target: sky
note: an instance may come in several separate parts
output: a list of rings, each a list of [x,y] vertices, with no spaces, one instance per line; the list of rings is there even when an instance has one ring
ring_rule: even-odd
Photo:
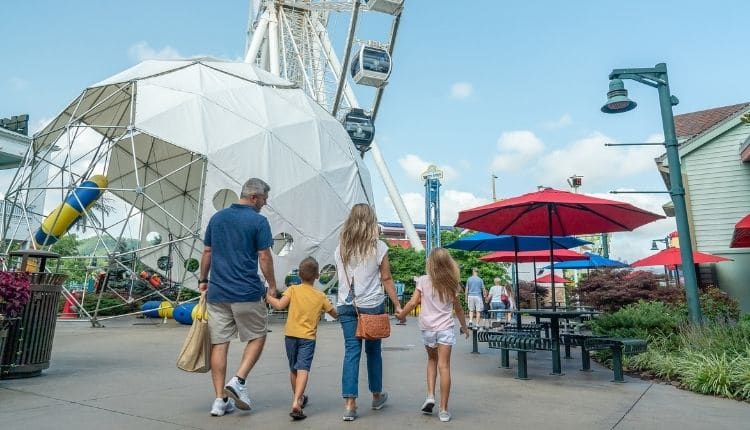
[[[393,68],[376,121],[376,139],[414,222],[424,222],[424,185],[419,176],[432,163],[444,170],[441,192],[441,224],[453,225],[458,211],[492,201],[492,174],[496,175],[496,198],[506,198],[533,191],[540,185],[569,190],[566,179],[574,174],[584,176],[580,192],[627,201],[659,214],[667,194],[608,194],[612,190],[666,190],[652,160],[664,151],[661,146],[605,147],[606,142],[660,142],[663,134],[656,90],[629,80],[625,84],[639,108],[625,114],[609,115],[599,112],[605,100],[609,73],[613,68],[651,67],[660,62],[667,63],[672,93],[681,99],[673,111],[678,114],[750,101],[744,84],[748,67],[746,21],[750,8],[747,1],[686,2],[634,0],[621,5],[591,0],[568,2],[541,0],[531,2],[483,0],[468,1],[406,0],[393,58]],[[0,26],[0,40],[4,40],[0,71],[0,117],[29,113],[33,131],[41,128],[87,87],[146,59],[209,56],[235,60],[243,58],[249,5],[247,1],[131,0],[127,2],[84,0],[56,1],[31,0],[13,3],[14,13],[3,16]],[[626,262],[650,255],[651,241],[675,230],[674,218],[649,224],[633,232],[614,234],[610,255]],[[371,159],[366,155],[370,171],[380,221],[399,221]],[[391,25],[386,17],[368,12],[362,16],[359,38],[386,39]],[[333,16],[331,38],[341,53],[348,16]],[[0,189],[7,189],[8,171],[0,174]],[[363,99],[371,94],[360,88]]]

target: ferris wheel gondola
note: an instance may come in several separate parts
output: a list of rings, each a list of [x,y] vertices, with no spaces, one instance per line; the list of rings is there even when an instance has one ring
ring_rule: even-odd
[[[399,14],[403,6],[403,0],[365,0],[366,5],[369,10],[374,11],[380,12],[392,15]]]
[[[390,75],[392,68],[391,57],[387,50],[376,46],[362,45],[359,50],[352,59],[351,72],[352,77],[357,84],[378,87],[383,86]]]
[[[371,116],[366,113],[363,109],[353,108],[346,115],[343,122],[344,127],[356,148],[363,154],[369,150],[374,137],[375,128]]]

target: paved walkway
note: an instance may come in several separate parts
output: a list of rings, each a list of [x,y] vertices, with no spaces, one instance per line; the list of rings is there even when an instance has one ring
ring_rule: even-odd
[[[514,360],[512,370],[498,369],[499,353],[480,346],[480,354],[471,354],[471,341],[460,340],[453,353],[453,385],[450,407],[454,420],[444,425],[435,416],[423,416],[418,411],[424,398],[424,353],[414,318],[405,326],[393,326],[393,336],[384,342],[384,386],[391,396],[388,405],[380,411],[370,411],[365,374],[360,379],[360,418],[353,423],[342,422],[343,403],[340,397],[340,374],[343,347],[338,323],[322,323],[309,388],[308,420],[291,422],[287,412],[290,395],[281,321],[274,321],[263,356],[247,380],[256,405],[251,412],[240,411],[217,419],[208,415],[213,396],[208,374],[186,374],[173,366],[188,328],[171,321],[166,324],[143,324],[149,320],[109,320],[104,328],[95,329],[82,322],[58,322],[51,367],[40,377],[21,380],[0,380],[0,429],[243,429],[247,428],[300,429],[412,429],[470,425],[475,428],[538,429],[541,425],[559,429],[734,429],[749,428],[750,404],[695,394],[664,385],[628,378],[625,384],[610,383],[611,372],[593,363],[594,373],[579,372],[580,359],[563,360],[564,376],[550,376],[551,360],[548,353],[529,354],[529,381],[516,381]],[[230,370],[237,367],[241,345],[233,341],[230,350]]]

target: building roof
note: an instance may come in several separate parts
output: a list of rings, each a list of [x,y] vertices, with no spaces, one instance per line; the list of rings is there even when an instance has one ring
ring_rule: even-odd
[[[750,106],[750,102],[743,103],[698,111],[674,116],[675,130],[679,140],[689,139],[706,131],[728,118]]]
[[[402,223],[392,222],[379,222],[380,225],[385,228],[403,229]],[[420,230],[425,230],[427,225],[423,224],[414,224],[415,229]],[[454,226],[449,226],[441,225],[440,230],[444,231],[448,231],[453,230]]]

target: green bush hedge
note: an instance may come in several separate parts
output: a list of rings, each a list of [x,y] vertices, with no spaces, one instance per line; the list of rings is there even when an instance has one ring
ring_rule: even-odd
[[[745,315],[740,318],[734,301],[711,290],[701,295],[701,305],[706,317],[703,326],[688,325],[686,308],[681,305],[670,305],[659,302],[642,302],[626,306],[616,312],[602,315],[591,324],[596,334],[620,337],[636,337],[648,340],[648,349],[645,353],[630,357],[625,357],[624,364],[626,368],[641,371],[662,379],[679,382],[684,388],[700,393],[750,401],[750,316]],[[606,360],[608,354],[597,353],[597,359]]]

